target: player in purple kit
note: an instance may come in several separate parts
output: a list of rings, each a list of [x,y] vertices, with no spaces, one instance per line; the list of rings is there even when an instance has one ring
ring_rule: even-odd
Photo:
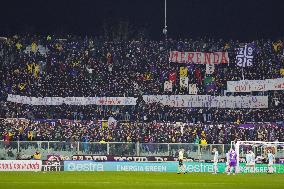
[[[229,176],[233,169],[234,169],[233,175],[235,175],[236,171],[237,161],[237,153],[232,149],[231,149],[229,154],[230,160],[229,167],[230,165],[230,171],[228,173]]]

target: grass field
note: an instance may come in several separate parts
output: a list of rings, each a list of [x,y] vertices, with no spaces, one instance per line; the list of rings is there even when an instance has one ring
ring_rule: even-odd
[[[135,189],[144,188],[148,189],[152,188],[159,189],[165,189],[169,188],[180,189],[188,188],[192,189],[196,188],[201,189],[214,189],[212,188],[221,189],[236,189],[234,188],[243,189],[284,189],[284,174],[272,174],[274,175],[260,174],[256,175],[252,174],[246,174],[232,175],[228,176],[224,174],[213,175],[208,173],[198,173],[182,175],[178,175],[174,173],[158,173],[136,172],[49,172],[45,173],[41,172],[0,172],[0,189],[87,189],[91,188],[106,189],[118,188],[129,189]]]

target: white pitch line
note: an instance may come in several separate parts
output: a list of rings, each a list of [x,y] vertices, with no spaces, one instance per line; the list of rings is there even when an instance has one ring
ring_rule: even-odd
[[[99,181],[83,182],[85,181],[76,182],[72,181],[70,182],[62,181],[64,182],[57,181],[59,182],[49,182],[45,181],[41,182],[37,181],[28,181],[20,182],[22,181],[12,182],[6,182],[0,181],[0,184],[89,184],[87,183],[94,184],[131,184],[144,184],[149,185],[153,184],[166,185],[170,184],[173,185],[181,185],[185,184],[189,185],[194,184],[205,185],[209,184],[218,185],[226,185],[230,184],[231,185],[233,183],[210,183],[192,182],[172,182],[168,183],[156,182],[151,183],[139,182],[135,182],[131,183],[127,182],[103,182]]]

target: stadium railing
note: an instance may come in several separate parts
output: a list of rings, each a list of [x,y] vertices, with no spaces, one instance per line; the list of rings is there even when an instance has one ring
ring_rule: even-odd
[[[37,151],[40,151],[42,155],[42,159],[46,159],[48,155],[58,155],[71,157],[74,155],[102,155],[125,156],[168,156],[177,157],[178,150],[181,148],[184,148],[186,157],[194,159],[204,159],[204,160],[212,158],[212,149],[217,148],[220,155],[225,157],[225,153],[230,149],[230,144],[213,144],[203,145],[188,143],[142,143],[120,142],[106,142],[102,143],[98,142],[72,142],[50,141],[9,141],[11,142],[4,141],[0,141],[0,159],[16,159],[17,156],[28,156],[33,154]]]
[[[226,151],[227,153],[232,146],[229,144],[210,144],[204,145],[189,143],[142,143],[120,142],[106,142],[102,143],[98,142],[73,142],[51,141],[9,141],[11,142],[4,141],[0,141],[0,159],[15,159],[20,156],[29,157],[37,151],[39,151],[42,155],[42,159],[45,160],[48,155],[58,155],[62,156],[71,157],[74,155],[92,155],[103,156],[107,155],[114,156],[166,156],[177,157],[179,149],[183,148],[185,151],[185,157],[192,159],[205,160],[212,160],[212,152],[213,148],[217,148],[218,151],[221,158],[225,158]]]

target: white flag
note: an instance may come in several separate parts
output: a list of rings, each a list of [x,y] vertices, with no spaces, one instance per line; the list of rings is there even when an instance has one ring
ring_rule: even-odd
[[[180,77],[180,88],[188,88],[188,77]]]
[[[189,90],[189,94],[197,94],[198,90],[196,84],[189,84],[188,86]]]
[[[172,82],[170,81],[165,81],[164,84],[164,91],[167,91],[172,92]]]
[[[213,74],[215,69],[215,65],[213,64],[206,64],[206,74]]]
[[[253,62],[254,54],[254,45],[255,47],[254,43],[251,43],[247,44],[243,47],[237,48],[236,51],[237,49],[236,62],[237,66],[243,67],[247,67],[252,66]]]

